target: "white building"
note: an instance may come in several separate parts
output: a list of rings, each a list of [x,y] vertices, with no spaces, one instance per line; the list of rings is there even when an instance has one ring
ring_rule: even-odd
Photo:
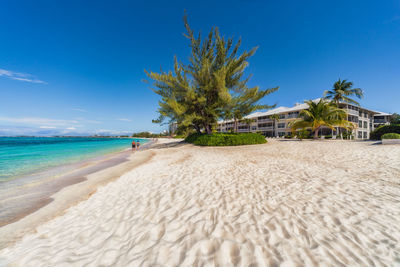
[[[381,112],[377,112],[374,115],[373,125],[374,129],[382,125],[386,125],[390,124],[390,121],[392,114]]]
[[[257,112],[245,117],[252,120],[249,124],[243,121],[239,122],[238,127],[238,132],[259,132],[268,137],[281,137],[292,134],[292,132],[289,124],[298,118],[300,111],[308,108],[308,104],[302,103],[304,104],[297,104],[292,107],[280,107],[264,112]],[[348,121],[352,122],[354,126],[353,135],[352,133],[354,139],[369,139],[370,132],[374,129],[375,123],[374,115],[380,113],[348,103],[341,103],[340,107],[347,111],[348,117]],[[228,132],[233,130],[234,126],[234,121],[218,121],[217,132]],[[328,128],[323,128],[319,131],[321,136],[331,135],[334,140],[337,136],[338,131],[333,131]],[[279,120],[276,121],[272,120],[270,116],[274,114],[279,114]],[[316,98],[315,102],[320,101]]]

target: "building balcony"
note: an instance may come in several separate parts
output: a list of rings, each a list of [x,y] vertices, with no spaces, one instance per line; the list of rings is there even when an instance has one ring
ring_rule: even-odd
[[[258,127],[258,130],[261,131],[268,131],[273,130],[273,127]]]
[[[265,122],[272,122],[272,120],[270,119],[261,119],[257,121],[260,123]]]
[[[357,110],[349,109],[345,109],[346,111],[349,115],[353,115],[358,117],[359,115],[359,111]]]

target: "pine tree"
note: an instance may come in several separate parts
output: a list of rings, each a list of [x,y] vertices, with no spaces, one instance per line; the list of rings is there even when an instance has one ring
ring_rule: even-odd
[[[258,101],[268,94],[274,92],[279,88],[261,90],[257,87],[247,88],[249,77],[244,79],[244,71],[248,64],[247,60],[255,54],[256,47],[239,55],[238,51],[241,44],[241,38],[235,44],[233,38],[221,37],[218,28],[212,28],[206,37],[202,39],[201,33],[196,38],[188,23],[185,14],[184,21],[186,32],[185,36],[190,40],[191,53],[188,64],[184,64],[175,57],[174,62],[174,71],[156,73],[145,71],[152,81],[153,91],[162,97],[159,103],[159,118],[152,122],[159,123],[164,122],[166,118],[170,118],[169,123],[174,122],[178,123],[178,127],[193,127],[198,133],[203,129],[209,135],[212,131],[212,126],[216,124],[219,118],[225,118],[228,113],[238,120],[258,109],[268,108],[268,105],[257,105]],[[232,109],[230,114],[227,109]]]

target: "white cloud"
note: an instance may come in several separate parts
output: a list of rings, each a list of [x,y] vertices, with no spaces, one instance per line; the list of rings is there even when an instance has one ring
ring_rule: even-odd
[[[72,110],[82,112],[88,112],[84,109],[78,108],[72,108]]]
[[[94,132],[97,134],[104,135],[115,135],[128,134],[132,132],[128,131],[124,131],[112,130],[105,129],[101,129]]]
[[[45,129],[54,129],[57,127],[49,126],[41,126],[38,128]]]
[[[84,123],[89,123],[96,124],[100,124],[103,122],[94,120],[87,120],[85,119],[81,121]]]
[[[4,117],[0,117],[0,122],[9,122],[14,124],[35,125],[42,126],[40,125],[53,126],[69,126],[69,125],[78,123],[78,121],[74,120],[69,120],[51,119],[47,118],[27,117],[22,118]]]
[[[69,130],[76,130],[76,128],[74,127],[69,127],[65,129]]]
[[[116,120],[122,121],[131,122],[132,120],[124,118],[119,118]]]
[[[46,84],[47,83],[43,81],[35,78],[33,75],[29,74],[15,72],[3,69],[0,69],[0,77],[2,76],[10,79],[27,82],[34,83]]]

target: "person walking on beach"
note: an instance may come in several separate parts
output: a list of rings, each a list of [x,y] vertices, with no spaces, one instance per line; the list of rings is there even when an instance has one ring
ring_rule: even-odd
[[[136,144],[137,146],[137,151],[139,149],[140,145],[140,141],[138,140]]]
[[[134,139],[132,142],[132,151],[136,150],[136,144]]]

